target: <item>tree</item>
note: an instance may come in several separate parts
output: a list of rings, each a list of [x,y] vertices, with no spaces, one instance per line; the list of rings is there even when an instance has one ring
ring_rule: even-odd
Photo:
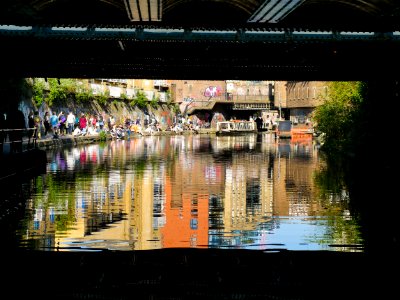
[[[34,78],[32,82],[32,92],[33,100],[37,107],[38,107],[45,101],[44,97],[45,84],[45,80],[40,78]]]
[[[365,94],[365,83],[358,81],[343,82],[341,81],[329,82],[327,99],[324,99],[324,103],[316,108],[313,114],[313,119],[316,124],[316,130],[325,134],[325,140],[322,148],[326,150],[347,151],[354,137],[359,117],[360,110]]]

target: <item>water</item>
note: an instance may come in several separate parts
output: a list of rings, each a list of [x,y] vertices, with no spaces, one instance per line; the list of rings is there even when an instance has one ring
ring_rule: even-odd
[[[363,252],[363,244],[357,219],[350,210],[348,192],[340,181],[327,184],[326,164],[315,143],[310,139],[276,141],[270,133],[235,136],[195,135],[160,136],[147,136],[124,141],[116,141],[48,151],[47,172],[23,184],[24,212],[16,227],[15,234],[17,247],[47,251],[101,251],[105,249],[119,251],[159,249],[168,248],[202,248],[249,249],[270,251],[291,250],[322,250]]]

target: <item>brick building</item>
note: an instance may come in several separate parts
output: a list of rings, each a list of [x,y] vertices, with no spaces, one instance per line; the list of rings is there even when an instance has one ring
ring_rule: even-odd
[[[302,124],[306,122],[307,118],[310,119],[312,113],[315,107],[323,103],[323,101],[328,95],[328,82],[324,81],[275,81],[275,105],[280,108],[282,115],[285,119],[290,120],[295,124]]]

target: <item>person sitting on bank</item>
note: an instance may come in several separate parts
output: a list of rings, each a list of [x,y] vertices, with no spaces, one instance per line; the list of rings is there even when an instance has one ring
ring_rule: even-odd
[[[82,135],[82,132],[79,127],[76,127],[73,132],[73,136],[76,136],[74,137]]]
[[[87,134],[90,135],[97,135],[99,134],[93,126],[88,126],[87,129]]]

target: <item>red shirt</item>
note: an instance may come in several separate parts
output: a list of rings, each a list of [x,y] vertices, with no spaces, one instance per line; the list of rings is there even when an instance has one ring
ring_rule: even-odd
[[[87,127],[87,119],[84,117],[80,117],[79,122],[80,129],[82,130],[82,129]]]

